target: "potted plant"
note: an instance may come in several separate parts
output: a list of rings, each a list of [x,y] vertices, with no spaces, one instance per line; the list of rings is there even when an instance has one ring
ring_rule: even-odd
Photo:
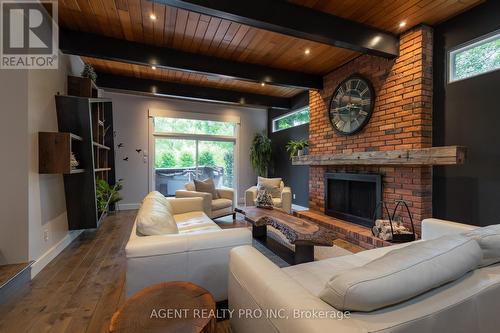
[[[300,139],[302,140],[291,140],[287,143],[286,148],[287,152],[289,153],[290,157],[291,158],[295,156],[302,156],[304,153],[304,149],[309,146],[308,140]]]
[[[118,202],[122,200],[121,195],[120,197],[119,191],[123,188],[121,181],[116,182],[115,186],[111,186],[109,183],[102,179],[98,179],[96,183],[96,195],[98,210],[100,215],[109,211],[109,207],[114,205]]]
[[[95,83],[96,83],[97,77],[97,75],[93,67],[89,64],[85,64],[84,67],[83,71],[81,73],[81,77],[85,78],[89,78]]]
[[[265,177],[267,174],[268,166],[270,165],[271,161],[272,154],[271,141],[264,133],[257,133],[254,138],[250,150],[250,158],[252,166],[259,176]]]

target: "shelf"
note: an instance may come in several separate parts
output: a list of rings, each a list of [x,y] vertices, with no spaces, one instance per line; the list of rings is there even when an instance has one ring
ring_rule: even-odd
[[[446,146],[444,147],[433,147],[429,148],[385,151],[357,152],[342,154],[308,155],[292,158],[292,165],[332,166],[335,165],[396,165],[400,166],[441,165],[459,165],[465,163],[467,151],[465,147],[457,146]]]
[[[82,137],[72,133],[70,133],[70,138],[73,140],[79,141],[83,141],[83,138]]]
[[[77,97],[56,95],[56,103],[59,132],[68,132],[64,147],[52,150],[55,159],[60,159],[64,164],[63,175],[68,226],[69,230],[93,229],[98,227],[104,217],[98,214],[97,200],[97,180],[102,179],[111,185],[115,185],[115,162],[113,128],[113,107],[110,99]],[[72,150],[80,164],[71,169],[70,160]],[[109,127],[109,134],[104,136],[105,128]],[[88,87],[92,85],[87,79]],[[69,133],[77,134],[70,137]]]
[[[70,132],[39,132],[38,145],[39,143],[39,165],[38,172],[41,174],[69,174],[73,173],[71,166],[71,153],[74,153],[77,159],[80,162],[83,146],[79,143],[83,141],[83,138]],[[85,166],[85,164],[82,164],[82,171]]]
[[[98,148],[101,149],[110,150],[110,148],[104,145],[100,144],[96,142],[93,142],[93,145]]]
[[[100,168],[93,170],[96,172],[100,172],[109,171],[112,169],[110,168]]]

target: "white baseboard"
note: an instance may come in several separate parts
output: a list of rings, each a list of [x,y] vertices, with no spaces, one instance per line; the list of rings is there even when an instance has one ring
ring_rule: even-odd
[[[140,203],[132,203],[128,204],[117,204],[117,210],[136,210],[140,208]]]
[[[84,231],[82,230],[73,230],[69,231],[67,235],[39,258],[35,261],[31,267],[31,279],[32,279],[61,252],[75,239]]]

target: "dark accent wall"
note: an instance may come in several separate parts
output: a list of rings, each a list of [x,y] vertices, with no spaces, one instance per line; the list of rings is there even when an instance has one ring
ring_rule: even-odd
[[[292,193],[296,195],[293,203],[301,206],[308,207],[309,195],[309,166],[292,166],[288,153],[286,151],[285,146],[290,140],[309,139],[309,124],[306,124],[288,129],[272,133],[272,119],[291,111],[289,110],[268,109],[268,135],[271,140],[273,152],[273,167],[270,171],[270,177],[282,177],[286,186],[292,187]],[[292,98],[292,110],[300,108],[309,104],[309,96],[307,91]]]
[[[435,217],[482,226],[491,224],[500,223],[500,167],[500,70],[495,71],[452,83],[447,83],[447,52],[457,46],[494,31],[500,29],[500,22],[498,15],[500,8],[500,1],[489,1],[435,27],[434,64],[434,85],[433,142],[434,146],[451,145],[462,145],[468,148],[467,164],[460,166],[435,167],[433,179],[433,211]]]

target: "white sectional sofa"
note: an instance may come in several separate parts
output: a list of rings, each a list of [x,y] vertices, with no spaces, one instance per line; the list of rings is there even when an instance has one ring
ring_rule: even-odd
[[[393,246],[366,251],[355,254],[308,263],[281,269],[252,247],[246,246],[233,249],[230,254],[229,275],[229,305],[235,312],[244,314],[232,316],[231,325],[236,333],[249,333],[253,332],[266,333],[323,333],[394,332],[416,333],[427,332],[450,333],[479,333],[500,332],[500,263],[480,268],[474,269],[450,282],[399,303],[372,311],[350,311],[350,319],[342,318],[342,313],[320,298],[324,286],[336,274],[348,271],[364,265],[377,259],[376,263],[390,251],[408,246],[411,244],[402,244]],[[446,238],[464,238],[459,234],[477,228],[467,225],[428,218],[422,225],[422,240],[412,243],[418,246],[441,242],[440,236],[458,234]],[[421,282],[431,281],[441,274],[453,269],[448,262],[441,260],[438,264],[416,269],[416,273],[408,275],[402,280],[394,280],[409,290]],[[381,283],[366,296],[373,299],[373,295],[385,296],[386,293],[394,293],[397,286],[387,283]],[[471,260],[481,260],[483,253],[476,242],[471,243],[467,240],[474,253]],[[319,318],[316,316],[325,314],[331,318]],[[452,257],[459,261],[463,256]],[[461,252],[466,258],[469,253]],[[432,238],[436,240],[425,243]]]
[[[168,200],[168,211],[164,211],[163,205],[158,203],[146,204],[146,198],[139,212],[126,247],[127,268],[126,283],[126,293],[128,297],[145,287],[156,283],[168,281],[189,281],[201,286],[211,292],[216,301],[227,300],[228,269],[229,252],[233,247],[243,245],[250,245],[252,241],[251,232],[245,228],[239,228],[223,230],[203,212],[203,198],[164,198],[159,194],[160,201]],[[172,216],[175,221],[174,230],[169,233],[145,236],[138,232],[138,221],[144,222],[153,219],[160,222]]]

